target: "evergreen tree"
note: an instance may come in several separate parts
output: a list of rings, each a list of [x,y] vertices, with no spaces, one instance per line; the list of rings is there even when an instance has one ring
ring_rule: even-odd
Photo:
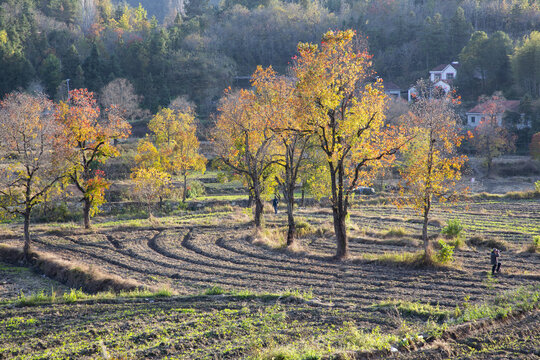
[[[55,55],[51,53],[44,59],[39,69],[40,77],[47,92],[51,98],[56,95],[56,91],[61,82],[63,78],[61,63],[59,59]]]
[[[94,42],[90,56],[86,59],[83,65],[83,68],[86,81],[86,85],[90,91],[97,91],[101,89],[104,84],[103,79],[103,72],[104,68],[97,45]]]

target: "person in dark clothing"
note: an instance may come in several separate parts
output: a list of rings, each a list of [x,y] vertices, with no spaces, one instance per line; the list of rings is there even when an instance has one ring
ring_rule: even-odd
[[[278,196],[275,196],[272,203],[273,208],[274,208],[275,213],[276,215],[278,211],[278,207],[279,201],[277,197]]]
[[[500,251],[496,248],[494,248],[491,253],[491,259],[492,271],[492,275],[496,274],[495,273],[495,270],[498,274],[500,271],[501,264],[500,259]]]

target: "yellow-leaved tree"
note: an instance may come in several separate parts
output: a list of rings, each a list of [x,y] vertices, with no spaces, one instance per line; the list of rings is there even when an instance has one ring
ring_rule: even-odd
[[[261,227],[263,220],[263,206],[262,195],[275,185],[276,165],[280,158],[278,147],[278,137],[272,129],[281,118],[276,111],[276,99],[267,93],[268,89],[264,87],[262,78],[270,75],[271,69],[258,68],[252,77],[253,84],[260,85],[252,90],[241,90],[237,92],[226,91],[224,96],[221,100],[215,126],[212,133],[214,148],[219,158],[233,171],[246,179],[250,193],[255,203],[255,227]]]
[[[328,174],[334,226],[337,242],[336,258],[340,259],[348,257],[348,244],[346,220],[350,204],[351,195],[358,185],[370,185],[379,169],[393,160],[395,154],[407,141],[404,137],[405,132],[385,122],[384,110],[387,98],[383,90],[382,82],[375,79],[371,66],[371,55],[355,46],[355,33],[351,30],[344,31],[329,31],[323,37],[320,45],[301,43],[298,46],[299,55],[292,74],[297,78],[297,95],[301,102],[302,113],[299,119],[302,128],[311,132],[317,140],[318,145],[325,155],[326,167]]]
[[[136,159],[137,165],[132,176],[136,180],[149,173],[141,171],[141,169],[151,170],[155,174],[160,173],[159,179],[163,180],[160,185],[163,189],[168,188],[170,181],[163,174],[182,176],[183,180],[183,202],[185,202],[187,193],[187,179],[190,173],[197,171],[204,172],[206,168],[206,158],[199,153],[199,141],[196,135],[197,129],[194,112],[190,109],[182,110],[163,108],[152,118],[148,126],[152,134],[140,142]]]
[[[454,107],[459,100],[452,98],[452,93],[447,94],[435,88],[427,81],[419,81],[415,86],[419,93],[411,107],[409,128],[415,135],[404,153],[404,163],[400,170],[402,177],[401,192],[407,202],[420,212],[423,218],[422,237],[427,261],[431,260],[432,254],[428,233],[429,214],[435,200],[442,202],[455,198],[457,181],[461,179],[461,169],[468,157],[457,155],[457,150],[464,136],[460,134],[459,126],[460,118],[456,113]]]

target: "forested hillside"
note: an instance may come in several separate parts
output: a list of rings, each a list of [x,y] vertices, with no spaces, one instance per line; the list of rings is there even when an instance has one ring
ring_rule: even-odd
[[[180,95],[185,95],[197,104],[199,114],[204,117],[214,110],[224,88],[235,84],[235,77],[250,75],[258,64],[271,65],[280,73],[286,72],[290,59],[295,54],[297,42],[316,42],[328,28],[353,28],[368,39],[369,51],[374,54],[374,65],[379,75],[405,89],[418,78],[427,76],[427,71],[441,63],[459,60],[462,66],[456,85],[464,99],[474,101],[479,95],[501,90],[509,98],[525,98],[528,112],[535,113],[540,104],[535,101],[540,94],[540,60],[534,52],[540,48],[540,35],[531,32],[540,29],[540,3],[535,0],[237,0],[209,1],[166,0],[119,3],[109,0],[2,0],[0,11],[0,91],[2,95],[15,89],[42,89],[53,98],[62,98],[66,93],[66,78],[72,88],[85,87],[97,92],[115,78],[127,78],[134,86],[144,107],[153,112]]]

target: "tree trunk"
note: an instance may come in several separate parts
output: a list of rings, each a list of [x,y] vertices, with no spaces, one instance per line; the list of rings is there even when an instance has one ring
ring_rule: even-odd
[[[90,221],[90,212],[91,204],[90,199],[86,198],[84,198],[83,203],[84,201],[83,213],[84,221],[84,225],[85,229],[90,229],[91,226]]]
[[[187,175],[188,174],[184,173],[183,191],[183,193],[182,202],[184,203],[186,202],[187,192]]]
[[[248,194],[248,202],[247,207],[250,208],[253,206],[253,196],[252,191],[253,190],[249,189]]]
[[[422,239],[424,243],[424,247],[426,258],[426,259],[430,259],[432,256],[432,250],[428,236],[428,231],[429,213],[431,205],[431,199],[428,198],[424,207],[423,221],[422,238]]]
[[[288,228],[287,237],[287,245],[289,246],[293,244],[295,239],[296,231],[296,227],[294,217],[294,184],[292,184],[293,189],[287,189],[288,194],[286,199],[287,201]]]
[[[305,191],[302,187],[301,196],[301,205],[299,206],[304,207],[305,201]]]
[[[258,194],[255,194],[254,198],[255,206],[255,218],[254,216],[255,225],[258,229],[262,227],[262,222],[263,212],[264,208],[262,200]]]
[[[336,236],[337,243],[337,247],[336,258],[341,260],[347,258],[349,254],[348,253],[348,240],[345,221],[346,215],[342,212],[336,207],[333,207],[334,228]]]
[[[337,175],[334,166],[331,162],[330,167],[332,186],[332,207],[334,227],[337,245],[336,258],[340,260],[348,257],[348,244],[347,231],[345,221],[347,214],[347,205],[344,199],[343,185],[344,175],[343,163],[337,164]]]
[[[30,254],[31,250],[31,241],[29,229],[30,223],[30,211],[31,210],[27,209],[24,215],[24,245],[23,252],[25,259],[29,259]]]

